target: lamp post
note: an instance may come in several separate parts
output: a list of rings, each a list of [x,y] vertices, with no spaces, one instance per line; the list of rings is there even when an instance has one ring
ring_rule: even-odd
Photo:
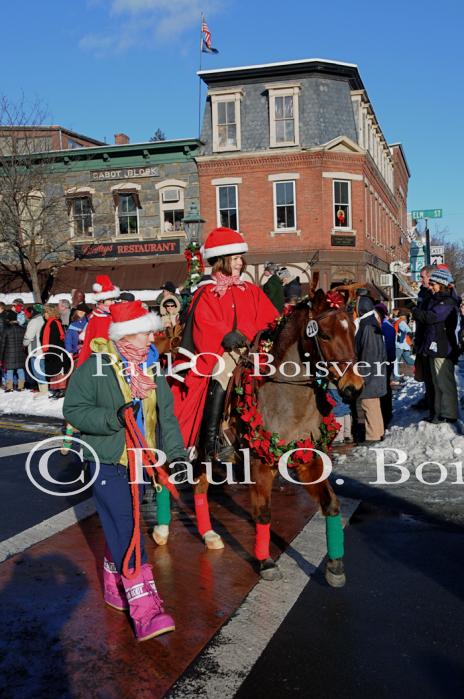
[[[181,220],[184,226],[184,230],[187,236],[187,244],[189,245],[194,242],[200,244],[201,232],[202,224],[206,221],[201,218],[199,210],[196,202],[191,202],[189,209],[186,216]]]

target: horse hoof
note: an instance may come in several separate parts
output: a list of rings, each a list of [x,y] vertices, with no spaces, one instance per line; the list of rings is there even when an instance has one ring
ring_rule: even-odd
[[[343,559],[336,559],[334,560],[328,560],[326,565],[325,574],[325,578],[328,584],[332,587],[339,588],[343,587],[346,583],[346,578],[344,570]]]
[[[221,536],[214,531],[210,530],[205,533],[203,537],[206,548],[212,550],[218,550],[224,548],[224,544]]]
[[[274,581],[282,579],[282,574],[276,563],[270,558],[260,563],[260,575],[262,579],[269,581]]]
[[[169,533],[169,527],[166,525],[156,525],[153,530],[152,537],[159,546],[163,546],[167,544]]]

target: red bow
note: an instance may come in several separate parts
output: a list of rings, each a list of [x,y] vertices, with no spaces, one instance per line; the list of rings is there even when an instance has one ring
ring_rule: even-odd
[[[331,308],[337,308],[337,309],[344,305],[344,299],[342,295],[338,292],[334,291],[331,291],[327,293],[327,297],[326,298]]]

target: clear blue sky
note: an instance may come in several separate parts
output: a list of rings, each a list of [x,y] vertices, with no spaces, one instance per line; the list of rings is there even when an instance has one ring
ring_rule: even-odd
[[[42,99],[48,109],[49,121],[109,142],[119,130],[128,134],[132,141],[147,140],[159,126],[169,138],[194,137],[198,128],[198,80],[200,13],[204,11],[218,55],[203,55],[203,68],[216,68],[315,57],[356,63],[388,142],[402,142],[411,171],[408,209],[443,207],[446,216],[438,225],[448,228],[449,239],[464,239],[463,185],[464,155],[462,127],[464,111],[463,47],[464,3],[460,0],[392,0],[376,3],[369,0],[314,2],[299,0],[44,0],[20,0],[2,5],[0,56],[0,92],[14,100],[22,92],[29,100]]]

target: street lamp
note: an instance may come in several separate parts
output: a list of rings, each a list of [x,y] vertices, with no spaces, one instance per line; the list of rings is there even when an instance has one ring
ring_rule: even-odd
[[[187,242],[189,246],[193,242],[200,243],[200,238],[201,228],[205,220],[201,218],[199,210],[196,202],[191,202],[187,215],[182,220],[184,230],[187,236]]]

